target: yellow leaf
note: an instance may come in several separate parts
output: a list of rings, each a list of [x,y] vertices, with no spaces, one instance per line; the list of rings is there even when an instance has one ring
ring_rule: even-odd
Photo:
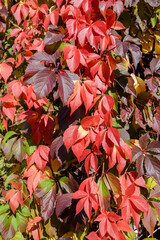
[[[75,240],[78,240],[76,234],[77,233],[69,232],[63,235],[63,237],[73,238],[71,239]]]
[[[53,172],[57,172],[60,167],[60,163],[56,157],[55,159],[51,159],[51,165]]]
[[[130,146],[133,147],[134,145],[138,147],[140,147],[139,142],[139,140],[135,139],[130,139]]]
[[[155,39],[155,51],[154,51],[156,55],[156,57],[159,57],[160,53],[160,40]]]
[[[146,54],[146,53],[151,52],[153,48],[154,38],[151,33],[147,31],[143,36],[143,39],[141,39],[142,45],[142,52]]]
[[[157,183],[154,179],[153,177],[150,177],[145,179],[146,185],[149,191],[154,188],[157,184]]]
[[[154,34],[155,38],[159,41],[160,41],[160,29],[159,31],[155,31]]]
[[[82,240],[87,239],[84,237],[88,234],[89,228],[89,224],[87,223],[85,224],[83,224],[78,228],[77,233],[77,240]]]
[[[53,178],[53,175],[51,170],[50,167],[46,166],[44,172],[48,177]]]
[[[136,76],[132,73],[131,76],[133,78],[134,82],[134,86],[136,91],[136,95],[137,95],[142,92],[145,92],[146,91],[146,87],[144,82],[141,78]]]
[[[89,132],[90,131],[86,130],[80,125],[78,129],[79,136],[80,135],[83,139],[86,135],[87,137],[87,135]]]

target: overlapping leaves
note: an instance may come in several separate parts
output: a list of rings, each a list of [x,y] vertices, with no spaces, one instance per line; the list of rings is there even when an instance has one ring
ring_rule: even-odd
[[[137,160],[136,161],[136,165],[139,175],[143,175],[145,174],[148,176],[153,176],[160,184],[159,172],[160,174],[160,164],[159,166],[160,160],[160,142],[158,141],[154,141],[150,142],[148,134],[144,134],[139,140],[139,146],[134,146],[133,149],[132,154],[133,152],[133,161]]]

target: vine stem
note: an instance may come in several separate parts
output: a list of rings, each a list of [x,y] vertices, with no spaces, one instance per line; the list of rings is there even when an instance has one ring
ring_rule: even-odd
[[[152,233],[155,234],[159,229],[160,231],[160,226]],[[140,239],[144,234],[144,233],[140,235],[137,239],[137,240],[141,240]],[[149,238],[153,236],[151,234],[146,237]]]

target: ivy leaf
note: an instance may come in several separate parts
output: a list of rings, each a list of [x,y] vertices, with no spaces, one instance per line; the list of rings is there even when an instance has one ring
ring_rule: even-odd
[[[19,160],[17,161],[22,162],[25,158],[27,152],[26,145],[25,146],[24,142],[22,138],[19,138],[14,144],[12,148],[12,151],[16,160]]]
[[[16,135],[16,132],[12,131],[8,131],[5,135],[2,142],[4,146],[5,143],[11,136]]]
[[[73,74],[66,70],[67,71],[60,71],[59,69],[59,65],[56,61],[60,56],[60,51],[59,53],[55,52],[54,54],[50,55],[45,52],[38,52],[32,56],[29,62],[29,64],[26,70],[24,81],[24,85],[29,84],[33,84],[35,93],[36,93],[37,99],[40,99],[47,96],[56,86],[57,82],[58,84],[58,93],[55,89],[55,94],[56,98],[60,97],[64,105],[66,103],[69,97],[73,90],[74,86],[73,80],[78,80],[80,79],[78,75],[77,74]]]
[[[139,0],[125,0],[124,4],[127,8],[133,6],[134,8],[137,4]]]
[[[45,36],[44,41],[45,45],[50,45],[54,43],[62,40],[64,36],[64,34],[62,33],[58,33],[58,34],[55,32],[47,31]]]
[[[58,92],[61,99],[64,105],[66,103],[70,95],[73,91],[74,87],[74,85],[73,81],[71,77],[71,74],[68,74],[66,73],[70,71],[66,71],[65,73],[59,73],[58,76]],[[74,74],[76,76],[74,80],[78,80],[76,79],[78,75]]]
[[[110,200],[111,196],[108,188],[106,182],[107,184],[107,180],[105,176],[103,178],[99,178],[98,183],[98,185],[100,189],[102,195],[101,202],[101,207],[105,209],[107,211],[110,204]]]
[[[64,137],[60,136],[56,138],[52,143],[50,147],[50,155],[53,160],[56,157],[60,163],[61,164],[66,160],[68,155],[67,152],[66,147],[65,147],[63,142],[63,138]]]
[[[25,240],[25,239],[22,234],[21,232],[17,232],[16,235],[11,239],[14,240]]]
[[[158,7],[160,5],[159,0],[151,0],[153,1],[147,0],[143,0],[151,6],[154,7]]]
[[[47,96],[52,90],[56,85],[56,75],[54,71],[50,71],[50,70],[46,68],[47,69],[41,70],[32,77],[30,79],[26,80],[25,79],[25,84],[33,84],[34,86],[34,90],[36,94],[38,100],[39,99],[40,99]]]
[[[119,179],[113,174],[110,172],[109,171],[106,175],[107,179],[109,183],[109,185],[114,194],[119,193],[117,194],[121,194],[121,187]]]
[[[9,216],[8,217],[9,213],[3,213],[5,214],[1,214],[0,217],[0,232],[2,232],[3,227],[6,222],[7,221]]]
[[[118,221],[122,218],[121,217],[117,215],[113,212],[108,212],[104,210],[102,210],[102,213],[94,220],[100,222],[99,226],[99,230],[102,237],[107,233],[113,238],[119,240],[120,238],[119,239],[118,227],[116,223]],[[128,227],[129,229],[129,226],[127,223]],[[132,229],[131,230],[132,232]]]
[[[93,207],[96,213],[99,204],[98,202],[97,193],[99,188],[97,184],[95,183],[93,179],[89,178],[80,183],[79,190],[74,193],[73,194],[71,198],[74,199],[80,199],[78,203],[77,202],[76,211],[76,215],[81,212],[84,207],[84,210],[90,221],[91,217],[91,212]]]
[[[10,64],[3,62],[5,63],[0,64],[0,74],[3,78],[5,82],[6,85],[7,81],[11,74],[13,70],[12,66]]]
[[[41,208],[41,214],[44,220],[47,221],[53,213],[54,209],[55,202],[56,198],[56,185],[54,181],[49,179],[45,179],[41,181],[40,181],[38,185],[38,186],[35,191],[35,195],[39,198],[40,198]]]
[[[20,231],[22,233],[26,231],[26,228],[28,224],[28,218],[27,217],[22,215],[23,214],[17,213],[16,214],[16,218],[18,227],[18,231]]]
[[[136,164],[137,170],[139,173],[139,175],[143,175],[145,171],[148,176],[152,176],[160,183],[160,142],[156,141],[149,143],[149,138],[148,134],[143,135],[145,136],[141,136],[140,141],[139,139],[140,147],[136,146],[134,146],[132,151],[133,155],[133,161],[137,160],[136,161]],[[144,152],[145,149],[145,154]],[[144,168],[145,166],[145,170]]]
[[[129,49],[127,49],[131,52],[134,65],[135,65],[135,68],[137,68],[138,63],[139,63],[142,56],[142,52],[140,50],[139,46],[138,46],[134,44],[130,44]]]
[[[50,191],[45,195],[41,198],[41,214],[44,220],[47,221],[47,219],[49,219],[53,213],[54,209],[55,202],[56,198],[56,185],[54,185]]]
[[[0,206],[0,215],[8,211],[6,210],[9,210],[9,205],[8,204],[4,204]]]
[[[56,216],[59,218],[61,218],[61,216],[66,208],[70,207],[72,203],[71,197],[72,195],[72,193],[66,193],[64,194],[63,194],[59,196],[58,197],[56,203]]]
[[[145,159],[145,166],[146,172],[148,176],[153,176],[160,184],[160,162],[157,158],[149,156],[146,156]]]
[[[130,43],[128,38],[124,38],[124,41],[122,42],[118,39],[116,39],[116,49],[120,56],[123,56],[125,58],[128,51],[130,51],[132,55],[133,62],[135,66],[136,69],[137,67],[137,66],[142,56],[142,52],[140,50],[139,46],[138,46],[132,42],[133,43]]]
[[[8,240],[12,239],[15,234],[17,230],[17,222],[15,217],[13,216],[15,215],[13,215],[9,217],[5,223],[2,229],[2,233],[1,231],[2,237],[5,239],[3,240]]]
[[[44,145],[39,145],[38,147],[28,159],[27,157],[27,168],[29,168],[34,162],[40,170],[44,171],[44,169],[46,165],[49,160],[49,147]]]
[[[34,88],[34,90],[38,99],[40,99],[48,95],[56,85],[56,78],[55,69],[54,67],[56,63],[56,59],[59,57],[56,53],[51,55],[50,55],[45,52],[38,52],[32,56],[26,69],[24,81],[24,85],[29,84],[33,84]],[[51,68],[50,69],[50,64],[54,66]],[[44,63],[41,62],[43,61]]]
[[[13,144],[16,142],[17,138],[18,137],[15,137],[10,139],[3,145],[1,145],[1,147],[7,160],[10,160],[13,154],[12,151]]]
[[[158,133],[160,133],[160,108],[158,107],[154,110],[156,110],[156,114],[155,112],[154,117],[152,117],[152,120],[148,119],[148,123],[149,127],[150,127],[155,131]]]
[[[144,226],[151,235],[153,236],[154,229],[157,221],[157,219],[155,215],[155,213],[152,207],[150,206],[149,205],[149,209],[148,213],[144,213],[144,215],[142,221]]]
[[[53,224],[50,218],[45,225],[45,229],[47,234],[48,234],[50,238],[53,238],[55,236],[57,228],[56,230],[56,227],[53,227]]]
[[[33,192],[36,188],[38,184],[39,181],[43,179],[44,179],[44,177],[42,171],[37,169],[38,168],[34,165],[32,165],[29,169],[27,168],[24,172],[24,173],[23,177],[26,178],[24,177],[28,178],[27,181],[27,186],[30,193],[30,197],[31,196]]]
[[[16,190],[14,189],[10,189],[7,193],[5,197],[5,201],[11,200],[10,201],[10,206],[13,213],[15,213],[16,209],[20,206],[18,205],[22,205],[24,206],[23,198],[21,190],[22,186],[22,183],[16,184],[15,182],[11,182],[11,183],[14,188],[16,188]]]

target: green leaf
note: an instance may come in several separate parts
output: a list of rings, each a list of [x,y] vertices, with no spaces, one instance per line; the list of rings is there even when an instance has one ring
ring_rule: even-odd
[[[50,238],[51,236],[51,238],[55,236],[57,229],[56,228],[52,226],[51,219],[50,217],[47,222],[47,224],[45,224],[45,228],[46,232],[49,236]]]
[[[107,172],[109,173],[106,173],[106,177],[110,187],[114,194],[116,193],[121,194],[121,187],[119,179],[113,174],[111,172]]]
[[[18,226],[18,231],[22,232],[22,233],[26,231],[26,228],[28,224],[28,218],[26,216],[22,216],[20,213],[16,213],[16,218]]]
[[[5,214],[0,215],[0,232],[1,232],[4,225],[8,218],[9,213],[5,213]]]
[[[19,138],[14,144],[12,148],[12,151],[16,160],[20,162],[22,162],[25,158],[27,152],[26,147],[26,145],[24,145],[23,140],[22,138]]]
[[[0,214],[2,214],[8,211],[10,208],[8,204],[3,204],[5,205],[1,205],[0,208]]]
[[[3,129],[4,127],[0,118],[0,129],[2,133],[3,131]]]
[[[18,179],[20,177],[16,174],[10,174],[6,179],[4,183],[5,189],[7,188],[9,183],[14,180]]]
[[[156,238],[144,238],[146,239],[142,239],[145,240],[159,240]]]
[[[77,235],[76,239],[83,240],[85,239],[85,237],[89,231],[89,223],[87,222],[86,224],[82,224],[78,229],[77,231]]]
[[[64,187],[65,191],[67,191],[69,193],[73,192],[72,191],[69,185],[69,178],[65,176],[63,177],[61,177],[59,181],[60,184],[63,190]]]
[[[26,150],[29,156],[36,150],[36,146],[29,146],[28,142],[27,141],[26,139],[24,142],[24,143],[26,147]]]
[[[156,25],[157,21],[157,15],[155,13],[151,18],[151,22],[153,29]]]
[[[2,233],[1,231],[2,237],[5,239],[3,240],[8,240],[12,239],[15,234],[17,231],[17,223],[16,219],[13,215],[9,217],[5,223],[2,229]]]
[[[54,180],[50,179],[44,179],[40,181],[36,190],[37,194],[38,192],[38,197],[41,197],[51,190],[51,189],[53,186],[55,182]]]
[[[109,190],[107,186],[108,185],[106,177],[104,176],[103,178],[99,178],[98,183],[98,185],[102,194],[102,196],[101,207],[102,207],[107,211],[110,204],[110,196],[111,198]]]
[[[113,127],[118,129],[123,127],[117,122],[116,118],[112,118],[113,122]]]
[[[137,237],[136,233],[130,232],[125,232],[124,234],[127,240],[132,240],[137,239]]]
[[[23,207],[21,204],[21,211],[19,211],[19,213],[26,217],[29,217],[31,215],[30,210],[27,206]]]
[[[118,97],[117,93],[115,89],[109,89],[107,92],[109,95],[113,97],[114,101],[114,106],[113,108],[117,114],[118,112]]]
[[[3,142],[3,146],[9,138],[14,135],[16,135],[16,132],[12,131],[9,131],[5,134],[2,144]]]
[[[56,200],[56,186],[55,181],[54,181],[50,179],[43,179],[45,180],[41,180],[37,187],[35,191],[35,196],[39,198],[40,198],[41,204],[41,214],[45,222],[46,221],[51,217],[52,213],[53,214],[55,202]]]
[[[22,234],[21,232],[17,232],[13,238],[11,239],[14,240],[25,240],[25,239]]]

